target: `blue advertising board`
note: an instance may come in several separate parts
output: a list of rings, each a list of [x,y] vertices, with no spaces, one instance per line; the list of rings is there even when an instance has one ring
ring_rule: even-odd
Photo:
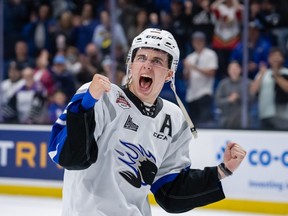
[[[27,178],[51,180],[63,180],[63,169],[55,164],[50,158],[48,154],[48,146],[50,135],[51,126],[47,126],[11,125],[0,125],[0,177],[17,178]]]

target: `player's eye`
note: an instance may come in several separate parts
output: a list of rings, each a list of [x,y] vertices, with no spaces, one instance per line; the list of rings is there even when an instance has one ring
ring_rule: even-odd
[[[136,61],[141,62],[145,62],[146,61],[146,57],[143,55],[139,55],[136,57]]]
[[[163,66],[163,61],[159,60],[161,59],[155,58],[157,59],[154,59],[151,61],[153,65],[158,66]]]

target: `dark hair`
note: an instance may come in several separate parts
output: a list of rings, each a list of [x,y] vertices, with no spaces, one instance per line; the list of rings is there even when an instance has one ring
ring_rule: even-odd
[[[18,62],[12,61],[10,62],[9,63],[9,71],[11,69],[15,69],[16,71],[21,72],[21,68],[22,69],[19,64],[16,63]]]
[[[269,55],[273,54],[277,52],[280,53],[284,58],[284,54],[282,50],[278,47],[271,47],[269,51]]]
[[[231,64],[235,64],[233,63],[240,65],[238,66],[242,67],[239,61],[235,60],[231,60],[229,63],[229,66]]]

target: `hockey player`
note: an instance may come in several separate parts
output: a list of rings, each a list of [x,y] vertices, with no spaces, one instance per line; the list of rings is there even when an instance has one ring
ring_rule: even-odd
[[[240,164],[247,153],[236,143],[229,143],[226,148],[223,163],[214,167],[207,167],[203,170],[190,168],[189,147],[192,140],[192,134],[186,120],[179,107],[172,103],[160,98],[159,94],[165,82],[171,81],[174,85],[174,74],[176,70],[179,58],[179,51],[176,41],[170,33],[164,30],[154,29],[146,29],[134,39],[127,60],[127,72],[128,80],[127,85],[121,88],[111,83],[108,78],[98,74],[94,75],[92,82],[83,85],[74,96],[64,112],[55,123],[52,130],[49,148],[49,154],[53,161],[65,168],[63,188],[63,216],[114,216],[118,215],[133,216],[150,216],[151,212],[147,196],[150,191],[154,194],[156,200],[160,206],[168,212],[176,213],[188,211],[194,208],[218,201],[225,197],[222,189],[220,180],[234,172]]]

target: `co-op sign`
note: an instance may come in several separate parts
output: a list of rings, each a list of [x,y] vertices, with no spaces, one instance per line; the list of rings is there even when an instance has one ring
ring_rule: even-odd
[[[253,149],[248,153],[247,157],[249,162],[252,166],[268,166],[273,163],[278,163],[284,166],[284,167],[288,167],[288,150],[286,150],[279,154],[273,154],[270,150],[264,149],[261,150]]]
[[[272,164],[277,163],[285,167],[288,167],[288,150],[280,150],[280,153],[273,153],[271,150],[263,148],[259,148],[259,149],[254,148],[247,151],[247,155],[246,157],[250,165],[255,166],[268,166]],[[216,156],[218,161],[222,160],[223,154],[225,150],[225,147],[222,146],[220,151],[218,152]],[[229,141],[225,142],[228,143],[228,142]]]

